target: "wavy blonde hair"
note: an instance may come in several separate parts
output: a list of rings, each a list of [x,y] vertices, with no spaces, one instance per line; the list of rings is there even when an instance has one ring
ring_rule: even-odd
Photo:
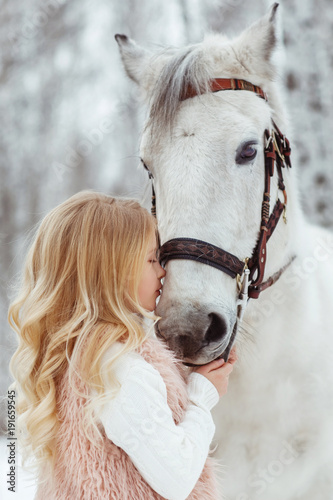
[[[24,457],[34,456],[37,467],[44,462],[52,464],[55,458],[58,423],[56,407],[57,388],[65,373],[75,374],[88,385],[90,398],[86,407],[87,437],[90,424],[97,429],[95,416],[98,412],[98,404],[102,405],[106,381],[112,382],[112,364],[118,356],[140,346],[148,335],[142,325],[145,316],[155,320],[155,316],[142,308],[139,303],[138,288],[150,241],[156,231],[156,220],[134,200],[112,198],[103,194],[85,191],[75,195],[51,211],[42,221],[27,256],[19,294],[9,309],[9,322],[18,335],[19,345],[9,365],[15,381],[13,385],[18,394],[18,427],[21,431],[22,452]],[[122,341],[122,350],[103,365],[103,354],[117,341]]]

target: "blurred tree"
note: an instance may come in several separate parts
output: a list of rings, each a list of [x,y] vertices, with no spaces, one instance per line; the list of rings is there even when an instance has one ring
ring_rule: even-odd
[[[333,171],[332,167],[333,143],[331,139],[333,132],[333,89],[331,83],[333,71],[333,50],[332,46],[333,28],[333,3],[327,0],[308,1],[303,3],[296,0],[287,0],[284,6],[284,42],[286,55],[285,60],[285,84],[288,91],[287,98],[291,111],[294,130],[295,145],[298,152],[298,158],[297,162],[300,168],[300,179],[305,210],[311,220],[327,227],[333,227],[333,202],[332,198],[333,186]]]

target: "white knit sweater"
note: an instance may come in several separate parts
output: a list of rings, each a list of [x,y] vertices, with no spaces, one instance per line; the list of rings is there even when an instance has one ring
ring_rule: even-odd
[[[188,390],[190,404],[184,419],[179,425],[175,425],[167,400],[166,386],[160,374],[135,351],[122,356],[114,365],[115,375],[120,384],[120,390],[105,405],[100,417],[108,438],[125,451],[148,484],[163,497],[170,500],[184,500],[191,492],[201,473],[207,457],[215,429],[210,411],[219,400],[218,392],[212,383],[202,375],[193,372],[189,377]],[[119,347],[115,345],[105,355],[114,354]]]

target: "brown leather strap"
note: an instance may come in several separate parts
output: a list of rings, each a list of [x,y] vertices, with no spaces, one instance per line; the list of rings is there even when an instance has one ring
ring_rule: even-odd
[[[250,278],[252,281],[248,291],[253,290],[251,297],[257,298],[260,292],[275,282],[279,278],[273,279],[275,275],[269,279],[263,284],[264,275],[267,256],[267,243],[279,221],[281,215],[286,207],[287,199],[283,177],[282,168],[286,166],[291,168],[290,157],[290,148],[289,141],[282,134],[274,122],[273,123],[274,129],[270,137],[268,130],[265,131],[265,137],[268,142],[265,148],[265,188],[264,197],[262,205],[262,216],[259,239],[248,265],[250,272]],[[276,165],[278,176],[278,187],[283,192],[284,198],[284,204],[278,199],[270,216],[268,218],[270,194],[270,180],[274,173],[274,167]]]
[[[245,263],[237,258],[237,257],[209,243],[197,239],[189,238],[175,238],[166,242],[160,249],[160,261],[163,265],[167,260],[180,259],[192,260],[206,264],[216,268],[224,272],[233,278],[236,278],[237,274],[242,274],[244,269]]]
[[[284,266],[278,271],[271,276],[264,282],[263,282],[256,286],[252,285],[249,286],[248,291],[248,297],[251,298],[258,298],[261,292],[265,290],[274,284],[280,278],[282,274],[289,266],[294,260],[297,256],[293,256],[288,263]]]
[[[291,153],[291,149],[289,140],[282,133],[274,121],[273,119],[272,121],[273,125],[277,133],[275,133],[275,137],[276,143],[280,152],[281,152],[281,156],[277,154],[277,159],[278,165],[279,163],[281,167],[286,167],[290,168],[292,167],[290,157]],[[280,157],[282,156],[283,158]]]
[[[266,241],[268,242],[268,241],[272,234],[277,224],[284,209],[284,204],[278,199],[274,207],[273,212],[272,212],[267,225],[267,237]]]
[[[259,87],[245,80],[240,79],[228,78],[218,78],[212,79],[209,83],[211,92],[217,92],[225,90],[247,90],[256,93],[260,97],[267,101],[267,94]],[[199,92],[194,88],[192,86],[188,86],[181,100],[185,100],[196,96],[204,92]]]
[[[268,225],[270,220],[269,211],[270,213],[270,180],[274,173],[274,168],[276,157],[275,149],[273,141],[269,139],[269,131],[265,130],[265,137],[269,142],[265,149],[265,186],[262,205],[262,214],[259,239],[249,263],[251,285],[257,285],[261,283],[264,277],[267,254],[266,246],[267,242]],[[276,224],[271,223],[270,228],[270,235],[273,231]]]

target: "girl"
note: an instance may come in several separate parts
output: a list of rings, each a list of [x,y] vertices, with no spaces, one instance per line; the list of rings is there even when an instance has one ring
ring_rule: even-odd
[[[147,334],[144,324],[145,318],[157,320],[153,313],[165,272],[157,260],[156,220],[135,201],[114,198],[94,192],[81,192],[51,211],[41,223],[27,257],[20,294],[9,310],[9,319],[19,338],[19,346],[10,363],[18,396],[18,422],[26,456],[33,455],[38,469],[37,500],[95,500],[104,499],[127,500],[171,499],[214,500],[218,498],[211,459],[207,458],[214,428],[210,410],[227,390],[228,377],[232,370],[235,357],[228,363],[218,360],[197,369],[188,375],[163,344]]]

